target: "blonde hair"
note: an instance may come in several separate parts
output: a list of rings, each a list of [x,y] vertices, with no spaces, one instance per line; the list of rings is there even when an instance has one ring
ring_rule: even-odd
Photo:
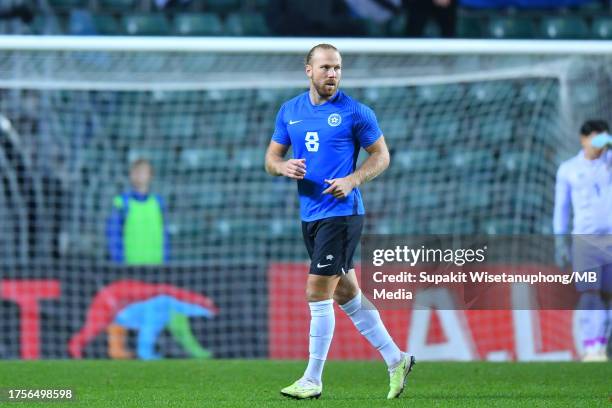
[[[310,65],[312,57],[315,51],[318,49],[333,50],[339,53],[339,50],[334,46],[330,44],[324,43],[316,45],[310,49],[305,58],[305,65]]]

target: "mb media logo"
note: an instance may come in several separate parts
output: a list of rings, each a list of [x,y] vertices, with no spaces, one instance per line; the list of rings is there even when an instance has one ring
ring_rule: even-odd
[[[338,126],[341,124],[342,120],[340,115],[336,113],[332,113],[328,118],[328,125],[334,127]]]

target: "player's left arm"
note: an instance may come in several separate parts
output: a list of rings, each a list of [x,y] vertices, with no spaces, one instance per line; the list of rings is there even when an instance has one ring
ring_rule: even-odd
[[[390,160],[390,156],[389,151],[383,136],[381,135],[374,143],[364,148],[369,156],[360,167],[354,172],[346,177],[327,180],[324,181],[330,186],[322,192],[325,194],[331,194],[340,199],[347,197],[353,189],[373,179],[379,175],[389,166]]]

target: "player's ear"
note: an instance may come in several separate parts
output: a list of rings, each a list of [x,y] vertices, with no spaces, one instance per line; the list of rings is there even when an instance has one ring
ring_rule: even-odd
[[[311,78],[312,76],[312,65],[308,64],[306,64],[305,67],[305,72],[308,78]]]

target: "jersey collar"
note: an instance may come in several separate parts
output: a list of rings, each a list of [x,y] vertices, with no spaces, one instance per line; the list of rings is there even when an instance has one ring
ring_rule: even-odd
[[[319,105],[314,105],[310,99],[309,93],[309,89],[306,93],[307,100],[311,107],[316,108],[318,108],[326,106],[337,101],[340,96],[341,92],[338,88],[333,96],[330,99]]]

